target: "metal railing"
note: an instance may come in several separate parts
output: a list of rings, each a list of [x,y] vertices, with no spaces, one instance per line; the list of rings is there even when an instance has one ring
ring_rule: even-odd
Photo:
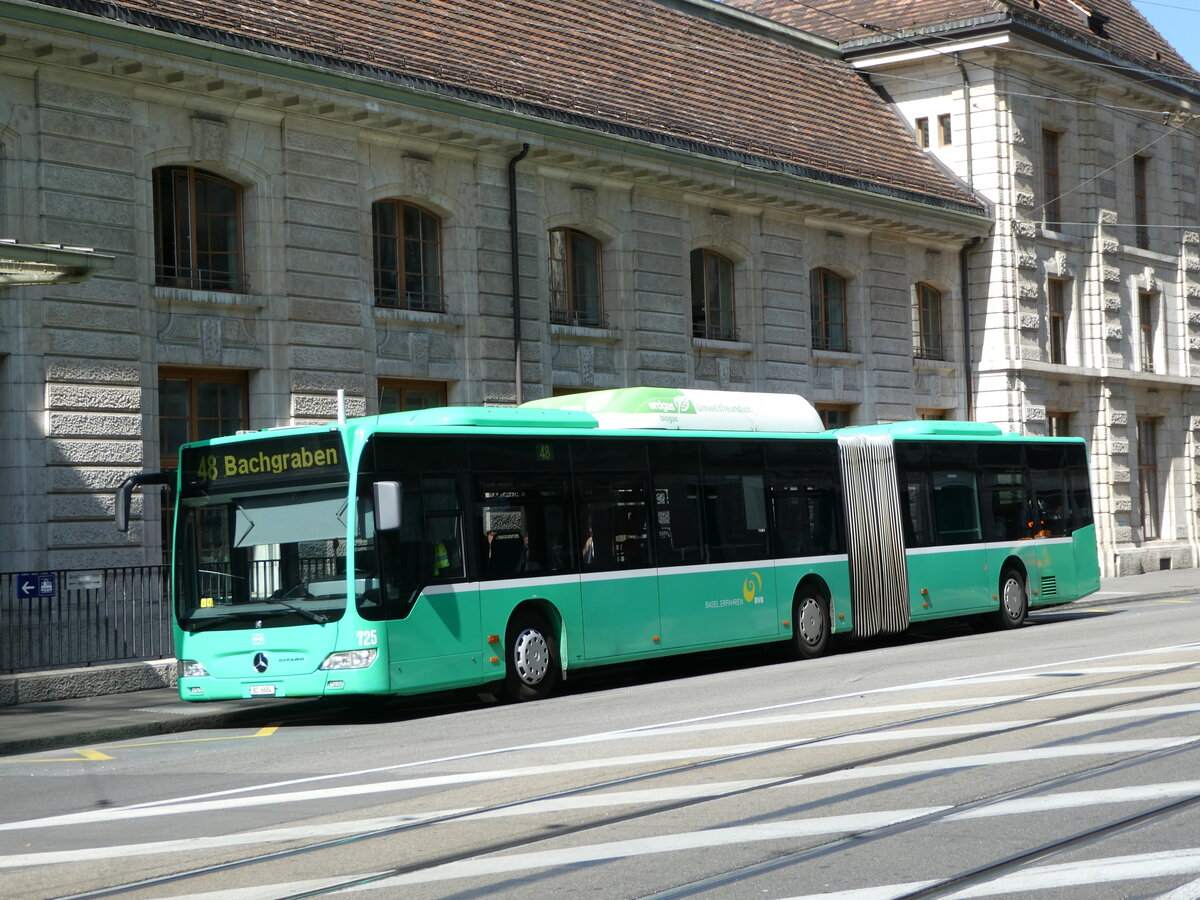
[[[173,634],[166,565],[0,575],[0,672],[9,673],[173,657]]]

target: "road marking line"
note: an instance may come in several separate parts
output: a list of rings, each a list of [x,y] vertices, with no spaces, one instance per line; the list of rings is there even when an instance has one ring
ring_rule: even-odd
[[[258,791],[274,790],[304,784],[346,779],[454,762],[491,757],[559,745],[560,740],[505,747],[358,770],[303,777],[179,797],[113,808],[111,813],[171,806],[221,797],[235,797]],[[949,687],[972,683],[956,678],[950,678],[812,698],[700,717],[665,722],[615,731],[594,733],[591,737],[599,741],[607,735],[622,735],[635,731],[730,719],[735,717],[898,692],[924,690],[933,687]],[[1020,673],[1101,661],[1159,654],[1190,653],[1200,649],[1200,641],[1024,666],[964,677],[976,679],[989,676]],[[15,822],[12,827],[44,827]]]
[[[666,762],[683,762],[754,753],[790,745],[795,741],[787,740],[736,745],[688,748],[628,756],[607,757],[533,766],[443,774],[396,780],[257,796],[236,796],[217,799],[94,810],[30,820],[0,824],[0,831],[112,821],[228,809],[243,809],[248,807],[331,799],[488,782],[616,767],[650,765]]]
[[[596,844],[457,861],[364,885],[357,890],[373,890],[471,877],[489,877],[536,868],[567,866],[662,853],[692,850],[758,841],[788,840],[805,837],[853,833],[887,827],[940,812],[947,807],[927,807],[909,809],[723,827],[644,838],[637,838]]]
[[[717,797],[770,782],[762,779],[601,793],[556,798],[475,813],[470,808],[454,809],[252,831],[133,844],[0,856],[0,869],[96,861],[108,859],[175,853],[185,853],[236,846],[334,838],[348,834],[376,831],[457,815],[465,822],[553,813],[569,810],[601,809],[647,803]],[[1107,789],[1067,792],[1001,801],[950,815],[945,822],[1013,815],[1026,815],[1095,806],[1156,801],[1195,795],[1200,789],[1200,781],[1186,781]],[[903,810],[882,815],[905,816]]]
[[[854,780],[939,772],[950,769],[962,769],[1001,764],[1097,755],[1113,755],[1125,753],[1142,753],[1200,742],[1200,735],[1187,737],[1135,740],[1062,746],[1040,747],[903,763],[868,766],[840,770],[791,782],[780,787],[787,788]]]

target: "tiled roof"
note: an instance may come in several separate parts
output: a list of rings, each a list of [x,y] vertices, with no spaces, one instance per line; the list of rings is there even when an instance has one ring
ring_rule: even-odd
[[[1065,35],[1153,70],[1187,80],[1193,87],[1200,88],[1200,74],[1188,64],[1128,0],[994,0],[814,0],[811,4],[794,0],[727,0],[728,5],[843,43],[887,33],[930,28],[955,22],[992,18],[1004,22],[1023,22]]]
[[[578,122],[588,127],[889,194],[980,213],[978,201],[921,153],[890,108],[844,63],[747,24],[736,25],[719,9],[641,0],[273,0],[40,0],[41,5],[63,8],[220,44],[233,44],[373,77],[413,82],[531,115]]]

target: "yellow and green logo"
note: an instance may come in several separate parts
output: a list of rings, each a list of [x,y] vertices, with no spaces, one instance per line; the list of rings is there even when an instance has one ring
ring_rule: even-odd
[[[761,595],[763,584],[760,573],[753,571],[745,579],[743,583],[743,598],[747,604],[753,603]]]

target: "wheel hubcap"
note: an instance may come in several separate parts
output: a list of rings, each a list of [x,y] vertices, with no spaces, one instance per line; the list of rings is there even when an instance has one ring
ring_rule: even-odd
[[[544,636],[536,630],[527,628],[520,633],[516,639],[514,647],[514,661],[516,672],[521,681],[529,685],[537,685],[546,677],[550,663],[549,646]]]
[[[805,598],[801,603],[798,611],[797,624],[799,635],[806,644],[815,645],[821,640],[823,628],[821,611],[819,602],[812,598]]]
[[[1003,596],[1003,600],[1006,613],[1010,619],[1016,620],[1022,613],[1023,593],[1020,583],[1015,579],[1010,579],[1006,581]]]

